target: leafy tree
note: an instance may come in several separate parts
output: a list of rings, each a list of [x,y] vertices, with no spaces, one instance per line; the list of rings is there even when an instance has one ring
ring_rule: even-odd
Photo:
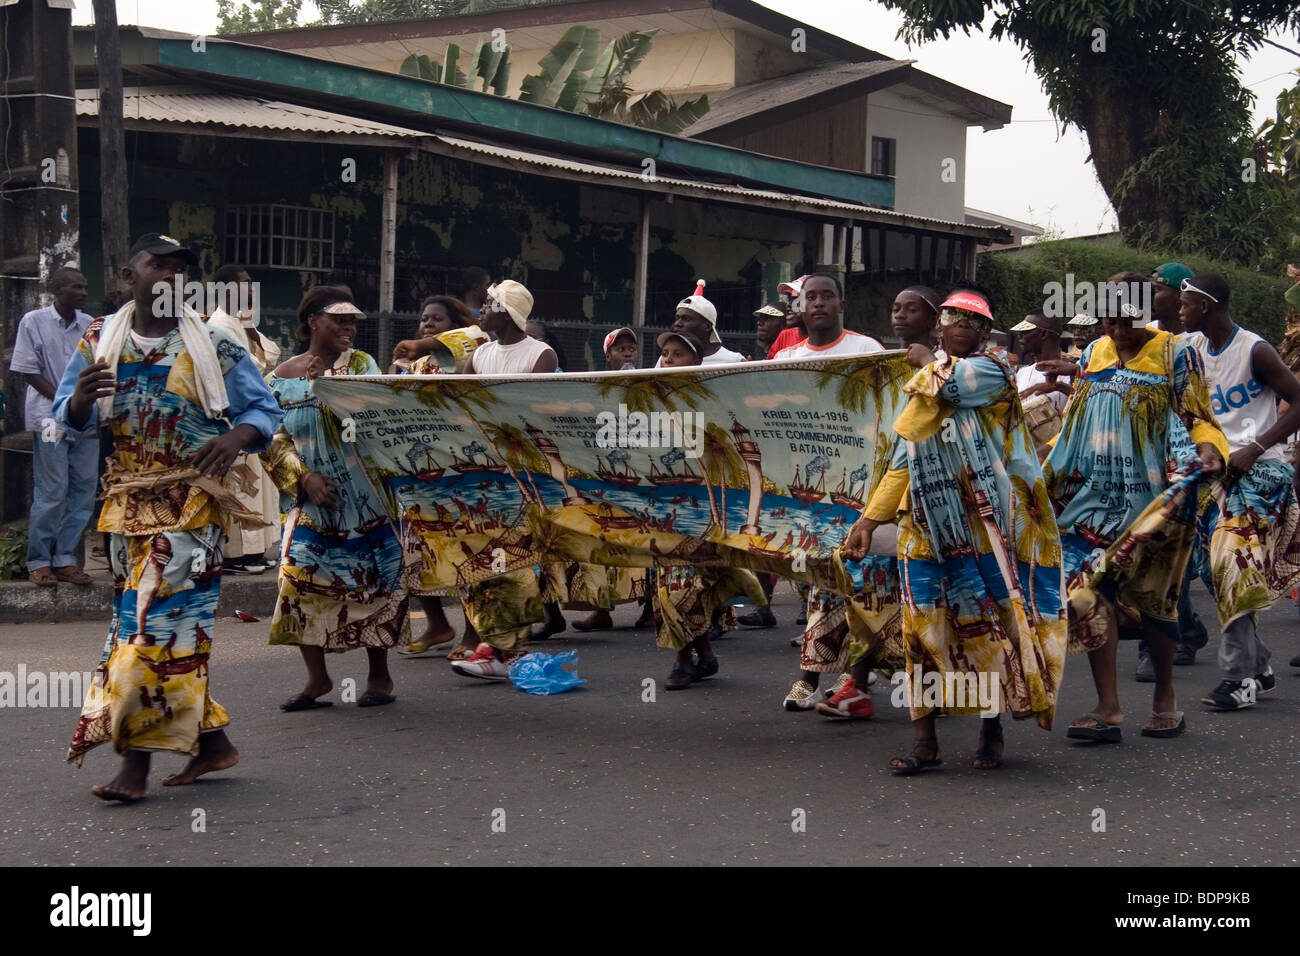
[[[1202,251],[1217,257],[1249,262],[1265,255],[1278,227],[1278,183],[1271,177],[1248,177],[1243,161],[1258,158],[1250,120],[1251,94],[1242,87],[1235,56],[1259,48],[1275,28],[1300,28],[1300,6],[1290,0],[917,0],[881,0],[905,15],[900,35],[914,43],[976,30],[1017,43],[1044,85],[1053,114],[1068,127],[1077,126],[1087,137],[1098,178],[1118,213],[1121,229],[1130,242]]]
[[[1263,123],[1259,131],[1260,138],[1266,150],[1270,168],[1278,173],[1290,187],[1300,190],[1300,82],[1293,88],[1280,92],[1276,102],[1276,115]],[[1295,72],[1300,76],[1300,69]]]
[[[260,32],[296,27],[302,0],[258,0],[252,3],[235,0],[218,0],[219,32],[223,34]]]
[[[558,108],[670,133],[679,132],[709,111],[707,95],[679,103],[661,90],[636,93],[629,84],[630,73],[645,59],[659,30],[633,31],[614,39],[602,49],[598,30],[583,26],[573,26],[540,63],[541,73],[524,77],[519,100]]]

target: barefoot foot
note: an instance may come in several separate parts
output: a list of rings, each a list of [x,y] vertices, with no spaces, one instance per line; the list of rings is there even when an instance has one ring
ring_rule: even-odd
[[[201,776],[207,773],[230,768],[238,763],[239,755],[237,750],[223,731],[219,731],[200,735],[200,753],[191,759],[181,771],[164,778],[162,782],[163,786],[179,786],[192,784]]]
[[[147,791],[147,780],[150,764],[150,755],[144,752],[128,751],[123,757],[123,761],[117,776],[107,784],[92,786],[92,794],[105,801],[134,802],[142,798]]]

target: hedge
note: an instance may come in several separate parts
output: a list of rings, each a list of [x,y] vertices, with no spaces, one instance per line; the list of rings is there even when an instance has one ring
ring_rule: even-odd
[[[1005,329],[1020,322],[1030,309],[1043,307],[1046,297],[1044,285],[1051,282],[1066,284],[1066,273],[1073,274],[1075,282],[1103,282],[1110,276],[1129,269],[1146,275],[1167,261],[1181,261],[1197,273],[1216,273],[1224,277],[1231,289],[1230,312],[1235,321],[1275,344],[1282,342],[1287,308],[1282,296],[1292,283],[1283,275],[1269,276],[1229,263],[1196,256],[1165,254],[1118,245],[1104,245],[1069,239],[1036,243],[1010,254],[1008,249],[980,254],[977,267],[978,279],[996,295],[998,325]]]

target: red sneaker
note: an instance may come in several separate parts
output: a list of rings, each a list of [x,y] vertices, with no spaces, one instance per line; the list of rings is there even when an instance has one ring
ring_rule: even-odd
[[[507,680],[509,676],[509,663],[498,656],[495,648],[486,643],[480,643],[470,658],[450,662],[452,669],[463,676],[499,681]]]
[[[826,716],[836,718],[853,718],[866,719],[874,716],[874,709],[869,694],[859,690],[852,679],[848,679],[832,697],[816,704],[816,711]]]

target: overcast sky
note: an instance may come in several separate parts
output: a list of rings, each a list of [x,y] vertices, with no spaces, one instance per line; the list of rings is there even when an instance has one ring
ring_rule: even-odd
[[[1115,217],[1088,161],[1087,143],[1077,130],[1062,132],[1050,116],[1043,88],[1013,44],[978,35],[925,44],[911,50],[895,38],[902,17],[871,0],[759,0],[767,6],[885,54],[916,59],[920,69],[1013,106],[1012,122],[1001,130],[986,132],[976,126],[968,133],[967,206],[1060,229],[1067,235],[1084,235],[1114,229]],[[217,0],[118,0],[119,23],[147,25],[199,34],[216,32]],[[1242,65],[1242,79],[1256,96],[1256,124],[1274,113],[1277,93],[1295,83],[1300,57],[1267,46]],[[75,24],[92,22],[90,0],[76,0]],[[304,23],[318,16],[311,0],[305,0],[301,19]],[[1300,38],[1277,35],[1273,38],[1293,49],[1300,49]]]

